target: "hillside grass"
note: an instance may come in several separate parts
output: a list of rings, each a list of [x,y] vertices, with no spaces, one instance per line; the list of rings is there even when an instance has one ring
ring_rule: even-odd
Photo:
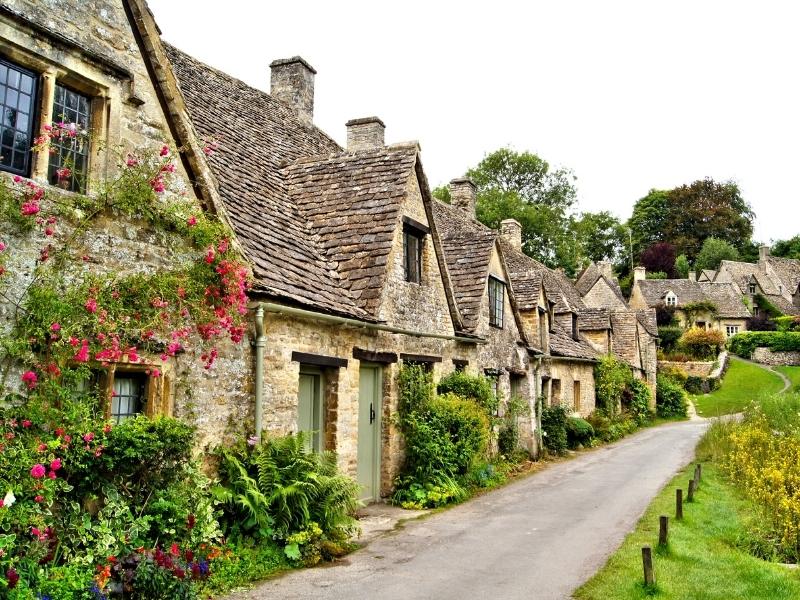
[[[705,417],[710,417],[742,412],[754,400],[766,394],[778,393],[783,387],[783,382],[777,375],[762,367],[731,357],[728,369],[721,383],[720,388],[709,394],[698,395],[693,397],[698,414]]]
[[[575,592],[574,597],[580,600],[633,600],[651,598],[662,600],[726,600],[737,599],[760,600],[787,600],[800,598],[800,578],[796,572],[784,566],[764,561],[748,554],[747,545],[753,526],[751,507],[710,463],[704,463],[701,487],[693,503],[684,504],[684,520],[679,522],[674,519],[676,487],[685,490],[695,465],[688,466],[655,498],[634,531],[626,538],[621,547],[595,576]],[[654,550],[655,589],[647,589],[643,583],[641,547],[650,544]],[[659,515],[669,515],[669,546],[665,549],[657,549]]]
[[[780,372],[788,378],[789,378],[792,383],[791,391],[800,392],[800,366],[782,366],[774,368]]]

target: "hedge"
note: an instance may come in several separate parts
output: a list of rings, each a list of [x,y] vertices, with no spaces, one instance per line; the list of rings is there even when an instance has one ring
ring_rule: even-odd
[[[800,332],[772,331],[763,331],[759,332],[746,332],[740,333],[730,338],[728,342],[728,347],[733,353],[746,358],[750,358],[755,348],[764,347],[776,352],[796,351],[800,351]]]

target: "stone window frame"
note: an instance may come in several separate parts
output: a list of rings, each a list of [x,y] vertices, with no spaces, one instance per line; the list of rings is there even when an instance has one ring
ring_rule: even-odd
[[[672,307],[677,307],[678,301],[676,294],[672,291],[668,291],[665,296],[665,306]]]
[[[755,295],[757,292],[757,284],[754,282],[750,282],[748,286],[748,290],[750,295]]]
[[[112,402],[114,391],[114,383],[116,374],[139,374],[145,377],[144,402],[143,410],[139,413],[152,418],[158,416],[172,416],[173,411],[172,394],[172,378],[171,371],[168,365],[158,365],[151,363],[135,363],[119,362],[106,365],[97,364],[89,366],[95,378],[95,384],[103,403],[103,411],[105,420],[112,420]],[[159,373],[157,377],[152,374],[157,369]]]
[[[93,191],[90,184],[93,179],[99,179],[103,172],[104,166],[102,160],[91,160],[91,157],[97,157],[101,148],[101,141],[107,136],[109,128],[110,99],[109,87],[98,80],[72,71],[61,65],[54,64],[37,53],[0,39],[0,58],[34,73],[37,77],[37,93],[34,120],[32,126],[32,134],[34,138],[40,134],[44,125],[51,122],[54,108],[56,85],[60,85],[86,96],[90,99],[89,114],[89,133],[90,145],[88,153],[87,184],[81,194]],[[44,184],[50,185],[48,178],[50,162],[49,152],[31,152],[27,172],[23,176]]]
[[[426,233],[406,224],[403,229],[403,257],[405,281],[411,283],[422,285],[423,281],[423,254],[425,243]]]
[[[489,324],[490,326],[502,329],[504,322],[505,294],[505,290],[506,284],[500,279],[494,276],[490,275],[488,279],[489,313]]]

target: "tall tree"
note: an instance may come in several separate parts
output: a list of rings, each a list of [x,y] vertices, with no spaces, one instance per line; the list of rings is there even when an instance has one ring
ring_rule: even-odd
[[[674,245],[666,242],[657,242],[644,250],[640,257],[640,263],[646,268],[648,272],[655,273],[661,272],[665,273],[668,278],[676,278],[677,274],[675,270],[676,254],[676,249]]]
[[[627,224],[630,230],[634,256],[639,257],[642,252],[654,243],[664,241],[664,232],[666,221],[668,217],[668,191],[663,190],[651,189],[649,193],[635,203],[632,214]]]
[[[708,178],[672,189],[668,195],[667,219],[664,225],[664,239],[675,245],[679,254],[685,254],[691,260],[697,257],[704,241],[710,237],[728,240],[739,250],[743,250],[750,241],[753,231],[753,221],[755,216],[750,206],[742,197],[738,186],[732,181],[720,183]]]
[[[574,222],[568,211],[576,202],[575,178],[571,171],[562,168],[552,169],[548,163],[537,155],[527,152],[517,152],[507,148],[502,148],[489,154],[475,167],[467,171],[467,175],[476,183],[478,193],[476,212],[477,219],[491,228],[498,228],[503,219],[514,218],[522,225],[523,251],[551,267],[563,267],[568,274],[574,274],[582,258],[573,232]],[[436,188],[433,195],[444,201],[449,201],[449,191],[444,188]]]
[[[704,242],[695,262],[695,268],[698,270],[710,269],[711,270],[717,270],[722,260],[739,260],[739,252],[733,245],[724,240],[713,237],[708,237]]]
[[[775,242],[771,250],[771,254],[778,257],[800,259],[800,235],[798,235],[786,240],[779,240]]]
[[[589,261],[597,262],[607,260],[615,263],[628,261],[628,229],[621,223],[619,219],[606,210],[597,213],[583,212],[575,222],[574,226],[575,238],[579,246],[582,257]]]

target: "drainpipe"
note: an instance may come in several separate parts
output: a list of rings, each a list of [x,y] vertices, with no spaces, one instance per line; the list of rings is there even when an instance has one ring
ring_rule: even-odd
[[[535,408],[537,452],[537,459],[541,457],[543,446],[542,423],[542,404],[541,379],[542,357],[537,357],[535,383]]]
[[[256,350],[255,379],[255,437],[260,444],[263,424],[263,386],[264,364],[264,350],[266,346],[266,340],[264,324],[264,309],[262,304],[259,304],[255,311],[255,323],[256,333],[255,346]]]

